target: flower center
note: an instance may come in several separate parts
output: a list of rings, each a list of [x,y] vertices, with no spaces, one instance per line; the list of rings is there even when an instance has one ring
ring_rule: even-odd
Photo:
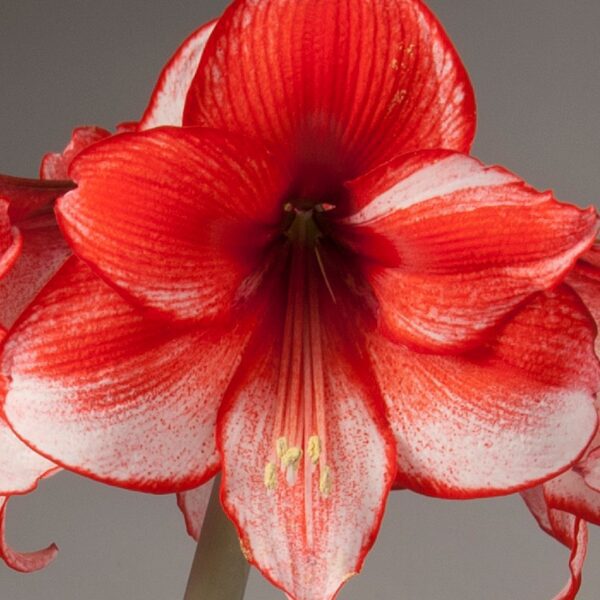
[[[312,502],[313,478],[316,474],[321,495],[328,496],[332,486],[332,473],[327,461],[327,450],[324,389],[322,339],[319,303],[319,285],[324,282],[331,298],[335,303],[335,296],[326,275],[318,246],[322,237],[318,222],[321,214],[333,207],[319,203],[309,208],[299,208],[287,203],[284,210],[289,214],[290,223],[286,233],[291,249],[287,299],[283,336],[283,341],[277,395],[272,456],[265,467],[264,484],[270,490],[275,490],[280,476],[291,486],[297,482],[299,472],[303,466],[306,505],[308,510]]]

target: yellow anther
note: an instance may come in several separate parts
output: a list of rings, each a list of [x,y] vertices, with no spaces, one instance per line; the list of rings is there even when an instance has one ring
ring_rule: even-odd
[[[321,442],[319,436],[314,435],[309,437],[308,444],[308,455],[312,463],[315,464],[318,462],[321,452]]]
[[[286,437],[281,437],[277,439],[276,444],[276,449],[277,457],[281,459],[284,455],[288,449],[288,442]]]
[[[302,456],[302,449],[294,446],[287,449],[284,453],[281,459],[282,464],[286,467],[292,467],[296,469],[298,468],[298,464]]]
[[[323,466],[320,473],[319,486],[320,491],[323,496],[327,496],[330,494],[332,487],[332,480],[331,471],[329,466]]]
[[[277,483],[277,475],[275,463],[269,462],[265,465],[264,476],[264,483],[267,489],[271,491],[275,490]]]

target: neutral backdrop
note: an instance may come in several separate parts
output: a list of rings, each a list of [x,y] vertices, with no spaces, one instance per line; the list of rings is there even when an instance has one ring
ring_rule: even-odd
[[[600,8],[599,0],[430,0],[429,4],[442,20],[464,59],[475,86],[479,110],[479,127],[475,153],[488,163],[504,164],[540,188],[553,188],[559,198],[583,205],[596,202],[600,195]],[[225,8],[222,0],[0,0],[0,172],[35,177],[40,157],[49,150],[61,150],[75,125],[98,124],[107,127],[140,117],[161,66],[190,31]],[[42,484],[38,492],[11,502],[7,535],[18,549],[33,549],[54,540],[62,547],[58,559],[44,572],[20,576],[0,565],[0,600],[180,600],[195,546],[187,537],[173,497],[153,497],[117,490],[65,473]],[[379,538],[360,576],[351,581],[340,594],[341,600],[550,600],[567,578],[567,553],[539,530],[518,497],[460,503],[428,499],[404,491],[391,495]],[[600,599],[600,535],[594,530],[580,600]],[[253,571],[245,598],[251,600],[283,598]]]

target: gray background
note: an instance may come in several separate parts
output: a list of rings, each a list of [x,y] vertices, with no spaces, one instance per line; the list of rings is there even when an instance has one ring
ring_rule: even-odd
[[[559,197],[585,205],[598,200],[600,184],[600,3],[596,0],[429,0],[462,54],[475,86],[480,114],[476,153],[488,163],[500,163],[516,171],[538,187],[554,189]],[[42,153],[63,148],[72,126],[84,124],[114,125],[119,121],[139,118],[162,64],[188,32],[223,9],[223,1],[59,0],[0,0],[0,172],[34,177]],[[55,539],[62,549],[56,562],[44,572],[23,576],[0,566],[0,600],[175,600],[181,598],[194,547],[186,535],[173,498],[144,496],[106,487],[65,473],[42,484],[39,492],[13,502],[9,510],[8,538],[16,547],[28,550]],[[339,596],[344,600],[369,597],[379,600],[550,600],[567,578],[567,554],[539,530],[518,497],[461,503],[432,500],[404,492],[391,495],[381,533],[361,575],[350,582]],[[600,535],[594,530],[580,600],[597,600],[600,596]],[[246,598],[268,600],[282,597],[255,572],[251,576]]]

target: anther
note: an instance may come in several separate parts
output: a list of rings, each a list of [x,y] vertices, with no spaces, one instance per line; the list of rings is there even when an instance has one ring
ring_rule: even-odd
[[[299,467],[299,464],[303,454],[302,449],[298,447],[289,447],[281,458],[282,467],[285,471],[287,485],[295,485],[297,479],[297,475]]]
[[[321,468],[319,483],[319,488],[322,495],[326,497],[330,494],[332,487],[332,480],[331,471],[328,465]]]
[[[277,480],[276,467],[274,463],[269,462],[265,465],[264,478],[264,483],[267,489],[271,491],[275,490],[277,484]]]
[[[287,452],[288,448],[288,442],[286,437],[279,437],[276,442],[276,452],[278,459],[282,459],[285,453]]]
[[[318,463],[321,452],[321,441],[318,435],[311,435],[308,441],[308,449],[307,453],[313,465]]]
[[[302,449],[298,447],[294,446],[287,449],[283,454],[281,458],[282,465],[285,467],[293,467],[297,469],[299,462],[302,457]]]

